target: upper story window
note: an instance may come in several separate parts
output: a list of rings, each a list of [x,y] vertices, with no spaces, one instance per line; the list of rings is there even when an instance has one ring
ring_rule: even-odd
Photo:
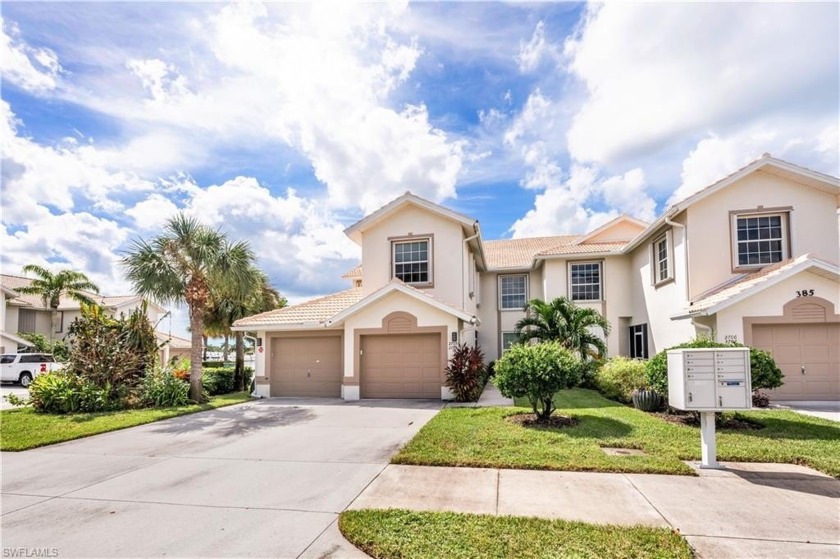
[[[668,231],[653,242],[652,247],[653,277],[653,284],[657,285],[674,278],[672,241],[671,232]]]
[[[499,276],[499,294],[500,310],[523,310],[528,300],[528,274],[519,274],[517,275],[503,275]]]
[[[763,214],[746,215],[742,214],[733,216],[734,233],[733,238],[733,264],[734,268],[760,267],[782,261],[788,257],[788,246],[787,215],[783,213],[767,213]]]
[[[602,298],[602,266],[601,262],[583,262],[579,263],[571,263],[569,272],[570,282],[570,293],[572,301],[600,301]]]
[[[396,241],[392,242],[393,260],[393,276],[408,284],[428,286],[432,284],[431,247],[430,239],[414,239],[403,241]]]

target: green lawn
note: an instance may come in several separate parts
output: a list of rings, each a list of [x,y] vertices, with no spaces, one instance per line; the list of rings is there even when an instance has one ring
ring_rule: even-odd
[[[508,415],[531,411],[525,408],[450,408],[442,410],[392,459],[393,463],[405,464],[589,471],[663,473],[690,475],[694,473],[682,460],[700,460],[700,437],[698,428],[668,423],[659,418],[604,398],[595,391],[578,389],[561,392],[556,399],[559,414],[570,415],[580,420],[577,426],[546,430],[527,428],[512,424],[504,419]],[[840,424],[783,410],[760,410],[740,414],[764,424],[764,429],[736,431],[717,430],[718,460],[795,463],[809,466],[836,477],[840,477]],[[648,456],[606,456],[599,447],[617,447],[642,449]]]
[[[559,520],[436,512],[414,512],[402,510],[355,510],[342,512],[339,519],[339,527],[343,535],[352,543],[376,559],[407,558],[418,559],[427,558],[472,559],[487,558],[556,559],[645,558],[690,559],[693,555],[688,543],[675,532],[662,528],[603,526]]]
[[[109,412],[60,415],[36,413],[30,408],[0,411],[0,451],[19,451],[153,422],[178,416],[217,408],[247,401],[250,397],[248,392],[238,392],[211,397],[209,403],[170,408],[125,410]]]

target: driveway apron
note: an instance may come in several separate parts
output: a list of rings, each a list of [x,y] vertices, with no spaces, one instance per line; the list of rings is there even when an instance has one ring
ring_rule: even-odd
[[[397,400],[350,402],[322,399],[268,399],[173,419],[25,452],[2,454],[2,547],[45,556],[70,557],[277,557],[364,556],[342,538],[336,527],[337,516],[383,471],[393,453],[406,443],[442,406],[441,402]]]

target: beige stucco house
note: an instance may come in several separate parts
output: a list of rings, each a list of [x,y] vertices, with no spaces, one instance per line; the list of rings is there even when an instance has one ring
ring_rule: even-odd
[[[3,274],[0,278],[0,285],[4,298],[0,320],[2,327],[2,352],[17,352],[33,345],[20,337],[20,333],[37,333],[49,338],[51,325],[51,310],[44,303],[40,296],[20,294],[16,289],[30,284],[32,280],[26,277]],[[103,307],[108,314],[115,316],[128,315],[143,304],[143,298],[137,295],[115,296],[103,296],[92,292],[86,294]],[[53,337],[60,341],[67,336],[69,325],[82,313],[78,302],[63,296],[58,307],[58,319]],[[149,301],[146,310],[147,315],[154,326],[167,311],[158,305]],[[183,339],[160,333],[159,337],[162,344],[172,338],[165,346],[171,346],[173,354],[178,353]],[[165,350],[169,358],[169,350],[164,346],[161,356]]]
[[[482,239],[479,221],[407,193],[348,228],[345,233],[362,248],[362,264],[346,273],[351,289],[296,305],[242,319],[233,328],[257,332],[256,393],[263,396],[317,396],[357,398],[449,398],[442,372],[454,343],[479,343],[488,359],[496,359],[513,339],[515,325],[528,299],[564,297],[602,312],[614,328],[606,340],[610,354],[643,358],[701,334],[770,349],[786,375],[785,386],[773,396],[786,399],[840,399],[840,231],[838,227],[840,180],[767,156],[763,157],[673,206],[651,225],[623,215],[587,234],[490,241]]]

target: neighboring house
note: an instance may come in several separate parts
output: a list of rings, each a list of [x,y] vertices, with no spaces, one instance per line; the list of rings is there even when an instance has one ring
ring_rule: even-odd
[[[774,396],[789,399],[840,399],[840,279],[839,180],[766,156],[673,206],[651,225],[623,215],[587,234],[493,241],[483,241],[478,221],[407,193],[348,228],[345,233],[362,247],[362,264],[342,276],[351,281],[352,289],[236,321],[233,329],[257,331],[256,392],[264,396],[340,396],[344,398],[449,398],[442,372],[454,343],[479,343],[488,359],[496,359],[514,339],[514,328],[528,300],[567,296],[579,305],[598,309],[614,327],[606,340],[610,354],[646,358],[663,349],[704,334],[770,349],[786,375],[786,384]]]
[[[18,348],[25,348],[32,347],[34,344],[16,335],[17,329],[10,331],[7,330],[7,308],[11,300],[15,299],[20,296],[13,290],[0,284],[0,292],[2,292],[3,302],[2,307],[0,307],[0,353],[13,353],[18,351]]]
[[[4,295],[3,314],[2,318],[4,351],[13,352],[33,345],[19,337],[20,333],[37,333],[49,338],[51,325],[51,309],[45,305],[41,297],[37,295],[27,295],[18,293],[16,289],[30,284],[32,280],[25,277],[2,274],[0,278],[0,286]],[[104,296],[90,292],[86,294],[104,308],[112,316],[128,315],[143,304],[143,298],[135,295],[119,296]],[[70,323],[82,314],[79,303],[67,297],[62,297],[58,309],[58,318],[53,338],[59,340],[65,339]],[[156,325],[167,310],[152,302],[148,302],[146,313],[152,325]],[[162,340],[168,339],[169,335],[158,333]],[[172,347],[180,343],[173,340]]]
[[[179,359],[185,358],[189,359],[191,352],[191,340],[172,335],[171,333],[164,333],[156,330],[157,341],[160,347],[160,359],[161,363],[166,364]]]

